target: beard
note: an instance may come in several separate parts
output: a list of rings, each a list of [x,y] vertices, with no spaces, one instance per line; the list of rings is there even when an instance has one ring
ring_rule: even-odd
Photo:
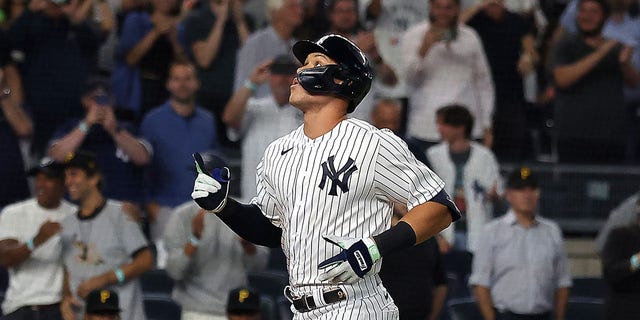
[[[579,34],[584,38],[591,38],[597,36],[601,34],[604,27],[604,22],[602,22],[599,26],[591,30],[584,30],[584,29],[580,27],[580,25],[577,26]]]

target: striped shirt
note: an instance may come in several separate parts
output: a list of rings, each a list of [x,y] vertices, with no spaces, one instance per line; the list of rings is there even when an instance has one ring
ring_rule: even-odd
[[[423,164],[416,160],[402,140],[386,129],[380,130],[361,120],[348,119],[341,122],[329,132],[315,139],[311,139],[304,135],[302,126],[291,133],[275,141],[267,147],[265,154],[257,169],[257,196],[251,201],[260,207],[263,213],[275,225],[283,229],[282,246],[287,258],[290,283],[294,290],[316,285],[329,285],[317,281],[319,263],[339,253],[340,249],[324,240],[322,235],[333,235],[361,238],[379,234],[389,228],[392,215],[393,202],[405,203],[409,209],[428,201],[443,189],[444,183]],[[381,281],[377,275],[382,261],[378,261],[364,280],[350,286],[342,286],[348,295],[375,291]]]

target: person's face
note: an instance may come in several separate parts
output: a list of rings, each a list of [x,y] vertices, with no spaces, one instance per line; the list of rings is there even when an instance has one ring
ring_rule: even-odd
[[[438,116],[436,122],[438,131],[443,141],[450,142],[456,139],[464,138],[464,126],[455,126],[448,124],[444,122],[441,116]]]
[[[579,29],[582,33],[587,34],[597,34],[602,27],[605,18],[604,13],[601,6],[597,2],[593,1],[584,1],[579,4],[576,21]]]
[[[65,171],[65,183],[71,200],[80,202],[85,199],[94,191],[97,190],[100,177],[99,178],[99,174],[94,174],[92,177],[88,176],[84,170],[79,168],[66,168]]]
[[[43,207],[48,208],[52,208],[57,206],[64,195],[65,189],[64,181],[59,178],[53,178],[49,177],[44,173],[41,172],[36,175],[35,180],[35,195],[38,203]]]
[[[504,4],[504,0],[494,0],[488,4],[485,8],[485,11],[487,15],[493,18],[499,17],[500,16],[504,13],[505,9]]]
[[[337,0],[334,4],[333,10],[329,13],[328,17],[331,24],[332,29],[336,30],[337,32],[344,33],[352,32],[355,28],[358,22],[358,14],[356,6],[354,0]]]
[[[171,68],[167,82],[167,89],[173,98],[181,102],[189,102],[193,100],[196,92],[199,88],[199,82],[197,78],[196,72],[192,65],[173,65]]]
[[[295,74],[288,75],[286,74],[271,74],[269,77],[269,81],[271,93],[273,95],[274,99],[278,105],[284,105],[288,103],[291,92],[291,85],[295,77]]]
[[[291,94],[289,100],[290,104],[302,110],[307,108],[312,105],[323,105],[335,98],[328,95],[312,95],[308,92],[298,83],[297,78],[294,78],[291,86]],[[298,73],[303,70],[326,65],[337,64],[335,61],[324,54],[318,52],[316,53],[310,53],[302,66],[298,69]]]
[[[439,27],[446,28],[456,23],[457,18],[459,14],[459,8],[454,0],[432,0],[431,3],[430,14],[433,24]]]
[[[302,5],[300,0],[283,0],[283,5],[277,10],[273,12],[272,21],[280,21],[284,22],[287,26],[294,27],[299,26],[302,22],[304,13]]]
[[[372,120],[372,124],[379,129],[386,128],[392,131],[397,134],[400,130],[401,116],[400,108],[398,106],[382,102],[375,110],[377,111],[371,115]]]
[[[516,213],[523,214],[527,216],[532,217],[536,212],[540,196],[540,192],[539,188],[525,187],[526,188],[514,189],[506,189],[506,198],[509,203],[511,207]]]

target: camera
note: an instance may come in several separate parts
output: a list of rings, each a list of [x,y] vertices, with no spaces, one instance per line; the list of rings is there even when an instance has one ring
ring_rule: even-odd
[[[105,107],[111,105],[113,101],[112,97],[105,93],[101,92],[93,96],[93,99],[97,105]]]

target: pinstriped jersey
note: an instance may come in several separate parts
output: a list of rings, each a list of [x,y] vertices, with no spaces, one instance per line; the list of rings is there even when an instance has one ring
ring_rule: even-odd
[[[311,139],[304,135],[303,126],[270,144],[257,168],[257,196],[252,200],[275,225],[283,229],[282,246],[287,259],[291,286],[317,285],[318,263],[339,253],[340,248],[325,241],[322,235],[333,235],[360,238],[376,235],[390,228],[393,202],[406,203],[409,209],[429,200],[444,188],[444,182],[412,155],[403,141],[387,129],[380,130],[362,120],[348,119],[341,122],[329,132],[315,139]],[[377,274],[382,263],[378,260],[370,274]],[[370,281],[360,281],[354,285],[366,285]]]

